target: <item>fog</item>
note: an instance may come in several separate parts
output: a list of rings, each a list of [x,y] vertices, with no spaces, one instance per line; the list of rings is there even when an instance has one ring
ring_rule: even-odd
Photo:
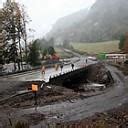
[[[35,36],[32,38],[39,38],[46,34],[52,27],[52,26],[56,21],[58,19],[61,17],[65,16],[72,13],[80,10],[85,8],[89,8],[94,2],[96,0],[35,0],[37,1],[33,0],[15,0],[21,3],[19,4],[24,4],[24,5],[29,16],[32,21],[30,22],[28,27],[29,27],[35,30],[35,32],[31,35]],[[4,1],[6,0],[0,0],[0,8],[2,5],[2,3],[6,2]]]

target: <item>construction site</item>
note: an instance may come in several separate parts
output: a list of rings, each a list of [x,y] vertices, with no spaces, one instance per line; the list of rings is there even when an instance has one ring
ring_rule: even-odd
[[[65,0],[56,0],[47,2],[42,0],[29,2],[30,1],[6,0],[0,1],[0,128],[128,128],[128,51],[127,14],[127,0],[122,0],[109,1],[103,0],[91,0],[82,2],[81,0],[69,2]],[[28,16],[29,13],[32,19]]]
[[[11,127],[17,125],[25,125],[24,127],[36,128],[40,127],[49,128],[65,128],[72,127],[70,128],[80,127],[84,128],[88,127],[93,128],[97,127],[99,128],[103,126],[107,128],[110,127],[124,126],[123,128],[127,127],[127,104],[124,104],[127,100],[128,95],[126,90],[127,88],[127,80],[120,71],[112,66],[100,62],[64,73],[59,74],[49,78],[49,82],[41,81],[2,81],[1,79],[0,105],[0,127],[2,128]],[[34,91],[32,89],[32,85],[37,85],[36,96]],[[123,109],[121,108],[123,104]],[[118,108],[119,110],[114,109]]]

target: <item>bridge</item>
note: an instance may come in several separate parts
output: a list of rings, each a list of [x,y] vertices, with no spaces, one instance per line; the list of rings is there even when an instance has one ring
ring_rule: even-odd
[[[81,68],[75,69],[77,70],[73,70],[63,73],[61,73],[55,76],[51,77],[50,78],[48,84],[63,86],[70,88],[78,87],[80,84],[84,83],[88,83],[90,80],[91,75],[92,77],[91,73],[93,72],[94,68],[94,66],[97,64],[92,64],[94,65],[89,65]],[[104,84],[109,83],[109,84],[114,82],[111,74],[110,71],[106,71],[106,75],[107,77],[105,81],[104,79]],[[97,74],[95,73],[94,73],[95,75]]]
[[[52,77],[51,76],[48,83],[50,84],[61,85],[65,86],[70,87],[77,85],[81,82],[82,83],[83,82],[87,82],[86,79],[87,73],[88,75],[88,70],[87,69],[89,68],[86,67],[84,67],[79,69],[68,71],[69,72],[64,72]]]

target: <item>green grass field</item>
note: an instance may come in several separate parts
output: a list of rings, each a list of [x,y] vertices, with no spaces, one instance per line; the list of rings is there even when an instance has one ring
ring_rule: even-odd
[[[61,59],[70,58],[74,56],[70,53],[64,52],[66,51],[62,50],[62,48],[55,47],[55,50],[60,57]]]
[[[71,44],[76,51],[82,52],[90,54],[96,54],[104,52],[106,53],[117,52],[119,51],[118,45],[119,43],[119,41],[106,41],[108,42],[103,42],[89,43],[71,43]]]

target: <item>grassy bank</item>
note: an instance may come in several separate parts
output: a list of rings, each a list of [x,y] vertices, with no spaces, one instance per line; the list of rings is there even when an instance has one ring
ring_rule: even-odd
[[[92,54],[97,54],[103,52],[108,53],[112,52],[116,52],[119,51],[118,45],[119,43],[118,39],[117,41],[111,41],[103,42],[89,43],[81,43],[77,42],[75,43],[71,43],[74,49],[78,51],[87,53]]]
[[[73,54],[68,52],[65,52],[62,48],[56,47],[55,46],[55,50],[60,57],[62,59],[69,58],[73,57]]]

